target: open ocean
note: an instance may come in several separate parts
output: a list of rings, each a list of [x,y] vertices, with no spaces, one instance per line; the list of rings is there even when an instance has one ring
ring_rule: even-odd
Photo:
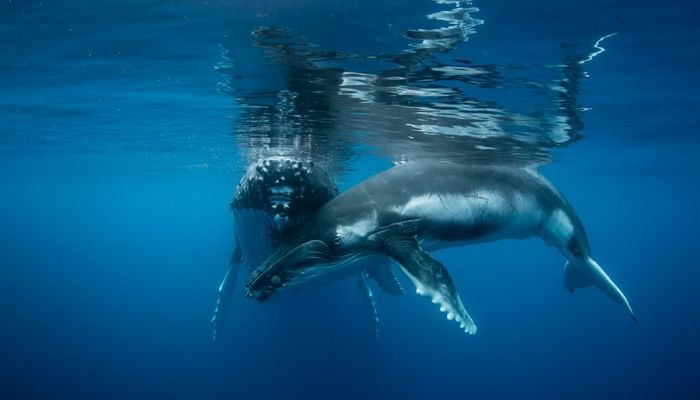
[[[593,0],[589,1],[311,0],[120,0],[0,0],[0,399],[699,399],[700,393],[700,2],[693,0]],[[375,289],[380,335],[376,339],[354,278],[288,291],[262,303],[244,297],[245,274],[239,278],[225,328],[214,342],[210,323],[219,284],[233,250],[233,222],[229,207],[236,185],[249,163],[271,154],[311,158],[330,172],[341,191],[397,163],[409,160],[446,160],[537,168],[570,200],[586,227],[594,256],[625,292],[638,317],[636,325],[619,306],[593,288],[567,293],[562,284],[563,255],[537,239],[500,241],[438,251],[435,256],[445,264],[480,331],[467,336],[425,299],[415,295],[412,283],[399,273],[406,295],[393,297]]]

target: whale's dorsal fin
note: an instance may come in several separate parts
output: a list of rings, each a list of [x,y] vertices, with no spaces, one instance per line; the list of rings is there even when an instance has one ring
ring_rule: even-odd
[[[405,293],[401,285],[391,269],[391,265],[387,262],[372,268],[366,270],[367,275],[375,281],[384,292],[393,295],[402,295]]]
[[[447,313],[448,320],[456,320],[464,331],[470,334],[476,333],[476,326],[466,310],[447,271],[443,265],[420,247],[414,236],[390,236],[384,242],[383,247],[388,256],[396,261],[414,284],[418,295],[431,297],[433,303],[439,305],[441,311]]]

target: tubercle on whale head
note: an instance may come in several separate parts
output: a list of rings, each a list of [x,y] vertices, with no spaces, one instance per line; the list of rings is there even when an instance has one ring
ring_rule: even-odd
[[[318,165],[295,158],[284,156],[274,156],[260,159],[253,163],[247,170],[237,186],[233,200],[230,205],[232,210],[239,208],[246,208],[259,209],[265,212],[283,225],[291,223],[298,219],[303,219],[306,212],[311,209],[316,209],[337,195],[338,191],[329,175]]]

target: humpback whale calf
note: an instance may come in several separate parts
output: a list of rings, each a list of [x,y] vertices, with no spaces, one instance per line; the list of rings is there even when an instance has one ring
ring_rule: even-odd
[[[556,247],[567,259],[564,269],[564,285],[570,292],[582,287],[595,286],[614,301],[622,305],[636,321],[633,311],[624,294],[590,255],[589,245],[583,225],[570,204],[548,181],[533,170],[498,166],[469,166],[448,162],[431,161],[405,163],[373,176],[334,198],[317,210],[309,221],[291,230],[283,239],[277,248],[252,274],[246,288],[246,296],[265,300],[277,289],[329,276],[353,273],[358,260],[379,255],[388,257],[395,262],[415,286],[417,294],[429,297],[450,320],[456,320],[465,332],[475,334],[476,326],[466,310],[447,269],[428,252],[447,247],[512,238],[519,239],[535,236]]]
[[[330,176],[321,168],[313,162],[304,162],[295,158],[286,156],[273,156],[260,159],[250,165],[237,186],[233,200],[230,205],[234,220],[234,251],[224,278],[219,286],[216,309],[211,320],[213,327],[213,336],[215,340],[221,328],[225,308],[232,293],[235,280],[241,265],[252,267],[256,266],[266,258],[288,230],[305,222],[315,210],[337,195],[338,191]],[[378,318],[373,293],[367,282],[367,277],[371,278],[387,293],[397,295],[403,294],[403,289],[387,264],[376,264],[359,272],[360,291],[369,307],[376,335]]]

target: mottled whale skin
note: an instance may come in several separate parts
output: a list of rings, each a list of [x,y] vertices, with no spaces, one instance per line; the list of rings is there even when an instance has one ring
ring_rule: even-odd
[[[451,320],[456,320],[462,329],[471,334],[476,333],[476,326],[467,312],[446,269],[428,251],[442,248],[503,239],[522,239],[534,236],[557,248],[567,259],[564,271],[564,283],[568,290],[594,285],[616,302],[624,306],[634,319],[633,311],[624,295],[603,270],[591,257],[588,240],[583,225],[570,204],[548,181],[533,170],[494,166],[470,166],[448,162],[414,162],[399,165],[364,181],[331,200],[314,213],[310,221],[290,231],[273,254],[252,273],[246,288],[247,296],[263,300],[270,296],[277,288],[326,276],[351,273],[357,259],[378,255],[387,256],[395,262],[414,284],[419,295],[429,296]]]
[[[279,241],[285,231],[309,218],[312,212],[337,195],[337,189],[329,175],[322,169],[311,162],[305,162],[291,157],[275,156],[260,159],[250,165],[237,186],[230,206],[234,223],[234,251],[224,278],[219,286],[216,308],[212,319],[213,337],[216,341],[223,322],[224,311],[230,299],[238,272],[241,266],[254,267],[267,257]]]
[[[339,193],[329,173],[315,163],[288,156],[273,156],[260,159],[250,165],[238,184],[230,206],[234,222],[235,241],[234,252],[223,280],[219,286],[216,308],[212,319],[213,337],[216,341],[222,325],[226,306],[232,294],[236,277],[241,266],[253,268],[266,259],[288,231],[308,220],[313,212]],[[378,335],[378,317],[373,293],[366,280],[369,276],[387,293],[397,295],[403,294],[403,290],[386,262],[376,264],[359,272],[360,292],[369,306],[375,334]]]
[[[308,219],[312,213],[339,193],[332,179],[324,169],[312,162],[306,162],[287,156],[275,156],[261,159],[250,165],[238,184],[230,206],[233,217],[237,243],[244,261],[254,267],[267,257],[284,232]]]

